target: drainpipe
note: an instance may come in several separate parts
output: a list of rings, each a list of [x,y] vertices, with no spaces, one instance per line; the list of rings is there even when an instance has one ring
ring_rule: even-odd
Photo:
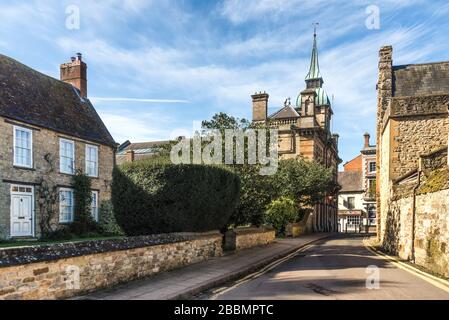
[[[416,219],[416,205],[417,189],[419,188],[421,180],[421,164],[418,169],[417,183],[415,187],[413,189],[413,195],[412,216],[412,229],[411,236],[412,234],[411,251],[411,262],[415,263],[415,239]]]

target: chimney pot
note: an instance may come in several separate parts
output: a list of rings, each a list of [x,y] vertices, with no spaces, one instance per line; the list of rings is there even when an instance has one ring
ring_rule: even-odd
[[[71,57],[71,61],[73,62],[77,60],[76,59],[75,57]]]
[[[82,54],[80,53],[75,54],[77,55],[77,60],[82,61]]]

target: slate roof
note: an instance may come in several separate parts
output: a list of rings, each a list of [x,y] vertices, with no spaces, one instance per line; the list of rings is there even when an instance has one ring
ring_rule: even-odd
[[[393,66],[393,95],[397,97],[402,96],[412,96],[430,94],[444,94],[449,93],[449,62],[436,62],[438,63],[416,64],[397,66]]]
[[[141,153],[139,154],[148,153],[153,153],[156,148],[165,145],[169,144],[172,142],[169,140],[166,141],[155,141],[149,142],[131,143],[128,141],[119,146],[117,153],[118,154],[126,154],[126,151],[131,150],[133,150],[136,154]]]
[[[48,129],[82,139],[113,147],[117,145],[89,100],[81,98],[78,90],[71,85],[43,74],[30,68],[13,59],[0,54],[0,116]]]
[[[285,106],[285,107],[279,110],[273,114],[268,117],[271,119],[279,119],[292,118],[296,118],[300,117],[300,116],[295,109],[291,106]]]
[[[360,171],[346,171],[342,172],[338,172],[338,182],[341,186],[343,188],[339,191],[341,192],[361,192],[363,191],[362,180],[362,172]]]

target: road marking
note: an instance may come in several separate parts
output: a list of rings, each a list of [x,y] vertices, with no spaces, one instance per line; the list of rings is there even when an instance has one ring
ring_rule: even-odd
[[[263,268],[256,272],[246,276],[243,278],[237,281],[230,287],[225,287],[218,289],[213,292],[215,294],[210,297],[210,300],[216,300],[219,296],[224,294],[242,285],[263,275],[277,267],[279,265],[293,258],[299,253],[307,250],[313,246],[316,242],[324,239],[318,239],[307,244],[292,253],[269,264]]]
[[[414,275],[422,279],[436,287],[448,293],[449,293],[449,281],[439,278],[416,268],[410,265],[400,261],[394,257],[390,256],[379,251],[365,241],[364,242],[365,247],[371,252],[375,254],[383,259],[388,261],[397,267]]]

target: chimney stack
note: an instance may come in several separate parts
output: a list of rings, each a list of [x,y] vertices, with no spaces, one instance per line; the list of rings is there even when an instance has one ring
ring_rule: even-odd
[[[370,135],[369,133],[365,133],[364,136],[364,148],[369,148],[370,146]]]
[[[269,96],[266,92],[261,92],[257,93],[257,91],[255,94],[250,97],[252,97],[253,107],[253,121],[265,121],[267,120],[267,116],[268,102]]]
[[[87,65],[82,60],[82,54],[77,52],[76,57],[71,57],[71,62],[61,64],[60,69],[60,80],[71,84],[78,89],[79,89],[81,97],[87,98]]]
[[[134,162],[135,158],[135,154],[134,150],[129,150],[127,151],[126,152],[126,162]]]

